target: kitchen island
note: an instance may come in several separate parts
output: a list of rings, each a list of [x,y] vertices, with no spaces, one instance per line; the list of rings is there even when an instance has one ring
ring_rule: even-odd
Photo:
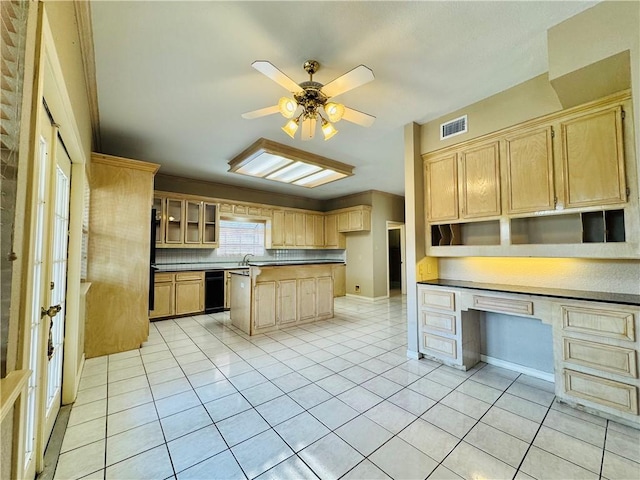
[[[251,263],[248,274],[231,274],[230,316],[233,325],[250,335],[272,331],[301,324],[332,318],[334,314],[333,305],[333,267],[338,262],[304,263],[268,263]]]

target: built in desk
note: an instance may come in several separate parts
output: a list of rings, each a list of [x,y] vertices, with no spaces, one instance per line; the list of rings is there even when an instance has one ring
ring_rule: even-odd
[[[638,394],[639,383],[637,363],[639,344],[637,335],[640,312],[640,295],[492,284],[438,279],[418,283],[418,305],[419,351],[423,355],[454,367],[467,370],[480,361],[480,319],[483,312],[493,312],[540,320],[552,326],[553,338],[555,393],[559,399],[573,406],[639,427]]]

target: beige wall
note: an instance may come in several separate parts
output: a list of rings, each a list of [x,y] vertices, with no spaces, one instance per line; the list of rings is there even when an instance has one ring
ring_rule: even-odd
[[[625,51],[629,49],[629,55],[632,96],[635,114],[635,126],[636,158],[640,163],[640,122],[638,118],[640,111],[640,10],[637,1],[626,2],[614,1],[606,1],[548,30],[549,60],[549,77],[554,81],[563,77],[571,77],[571,73]]]
[[[541,286],[629,293],[639,294],[640,261],[629,260],[460,258],[440,258],[439,263],[439,274],[441,278]],[[572,71],[625,50],[631,50],[631,65],[638,70],[638,8],[635,2],[605,2],[549,30],[549,61],[555,75],[568,75]],[[545,74],[446,116],[423,125],[421,131],[421,152],[425,153],[507,127],[520,122],[563,109],[559,99]],[[468,113],[469,132],[445,142],[440,142],[438,134],[441,122]],[[637,113],[640,86],[634,72],[632,95]],[[636,147],[640,136],[637,120],[635,126]],[[639,185],[632,188],[637,196]],[[640,232],[628,232],[636,237]],[[424,236],[424,230],[415,233]],[[415,214],[425,215],[423,210]]]
[[[374,192],[372,198],[372,227],[371,232],[372,236],[373,272],[373,298],[383,297],[387,295],[388,262],[387,247],[388,234],[387,227],[387,221],[391,221],[400,223],[404,223],[404,197],[388,194],[381,192]]]
[[[421,154],[427,153],[478,137],[516,124],[531,119],[561,110],[562,106],[545,73],[502,92],[422,125],[420,137]],[[468,116],[468,132],[453,137],[443,141],[440,140],[439,131],[441,124],[465,114]]]
[[[356,295],[369,298],[373,298],[374,294],[374,287],[373,251],[372,232],[352,232],[346,234],[346,258],[347,262],[346,271],[346,291],[347,295]],[[360,287],[359,292],[356,292],[356,284]]]
[[[367,204],[372,206],[371,230],[367,232],[352,232],[346,234],[346,253],[347,257],[346,280],[346,294],[357,295],[368,298],[379,298],[387,295],[387,220],[400,223],[404,222],[404,197],[377,191],[370,191],[358,194],[331,200],[331,208],[343,208],[354,205]],[[361,286],[358,293],[355,289],[356,285]]]
[[[371,190],[328,200],[324,201],[324,211],[328,211],[342,208],[346,208],[358,205],[372,205],[373,192]]]

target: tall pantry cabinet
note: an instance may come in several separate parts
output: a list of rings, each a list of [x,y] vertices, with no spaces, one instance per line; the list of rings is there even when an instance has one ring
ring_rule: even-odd
[[[90,174],[91,198],[89,221],[87,279],[92,285],[87,298],[85,336],[85,356],[89,358],[138,348],[147,339],[149,331],[148,300],[149,286],[151,209],[153,202],[154,176],[160,165],[150,163],[93,153]]]

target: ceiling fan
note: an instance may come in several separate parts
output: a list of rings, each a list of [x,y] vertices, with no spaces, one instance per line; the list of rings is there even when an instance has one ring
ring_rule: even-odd
[[[371,126],[375,120],[374,116],[347,107],[342,104],[328,101],[330,99],[371,81],[374,79],[373,71],[364,65],[360,65],[325,85],[313,81],[313,76],[318,70],[320,66],[316,60],[309,60],[304,63],[303,68],[309,75],[309,80],[298,84],[268,61],[254,61],[251,66],[292,93],[294,98],[284,97],[280,98],[278,105],[268,107],[241,114],[244,119],[253,119],[273,114],[280,113],[289,120],[282,129],[286,133],[293,139],[297,130],[301,126],[301,137],[302,141],[312,139],[315,133],[317,121],[320,121],[325,140],[331,138],[339,131],[332,125],[342,119],[366,127]]]

